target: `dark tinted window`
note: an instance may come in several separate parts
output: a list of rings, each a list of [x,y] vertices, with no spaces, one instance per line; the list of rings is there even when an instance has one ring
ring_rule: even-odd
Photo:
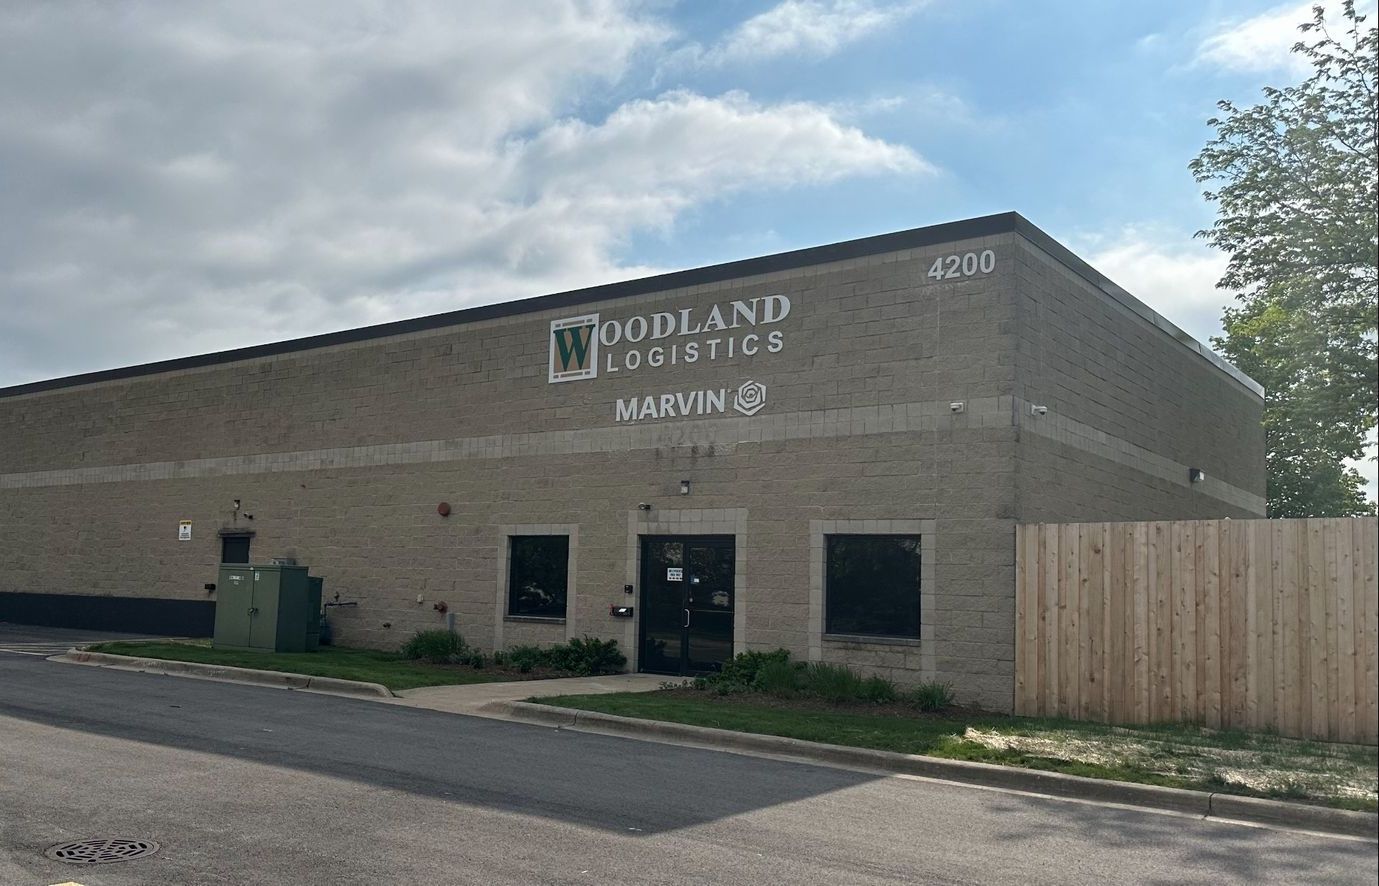
[[[250,562],[249,553],[251,539],[247,536],[223,536],[222,541],[222,550],[221,563],[241,563],[246,564]]]
[[[510,540],[509,563],[509,597],[508,614],[518,616],[535,616],[564,618],[566,614],[568,557],[568,536],[512,536]]]
[[[826,633],[918,638],[920,623],[920,540],[918,536],[890,535],[829,535],[826,540]]]

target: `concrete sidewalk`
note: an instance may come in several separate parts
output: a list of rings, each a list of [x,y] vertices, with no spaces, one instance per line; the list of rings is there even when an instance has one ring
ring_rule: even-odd
[[[382,702],[445,712],[503,719],[510,719],[508,704],[539,696],[602,694],[620,692],[644,692],[658,689],[664,681],[674,679],[660,675],[631,673],[606,676],[550,679],[428,687],[398,691],[393,698],[379,698]]]

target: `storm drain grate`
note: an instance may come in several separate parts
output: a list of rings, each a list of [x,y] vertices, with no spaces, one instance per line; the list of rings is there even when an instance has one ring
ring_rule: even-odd
[[[46,850],[47,857],[60,861],[73,864],[101,864],[128,861],[148,856],[157,852],[160,848],[158,843],[148,840],[114,838],[108,839],[82,840],[56,845]]]

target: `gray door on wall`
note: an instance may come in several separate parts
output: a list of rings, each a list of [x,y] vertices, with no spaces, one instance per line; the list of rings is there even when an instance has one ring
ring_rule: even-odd
[[[646,672],[688,676],[716,672],[733,655],[733,632],[735,539],[731,536],[673,537],[642,537],[642,566],[639,670]]]

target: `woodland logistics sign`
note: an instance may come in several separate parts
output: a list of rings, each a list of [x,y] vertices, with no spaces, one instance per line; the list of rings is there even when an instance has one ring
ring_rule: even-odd
[[[791,302],[786,295],[771,295],[711,306],[709,310],[689,308],[605,321],[596,313],[552,321],[550,328],[548,381],[552,383],[597,378],[601,367],[605,374],[636,371],[642,368],[706,363],[738,356],[753,357],[762,352],[774,354],[784,349],[785,340],[783,331],[761,329],[781,322],[790,314]]]

